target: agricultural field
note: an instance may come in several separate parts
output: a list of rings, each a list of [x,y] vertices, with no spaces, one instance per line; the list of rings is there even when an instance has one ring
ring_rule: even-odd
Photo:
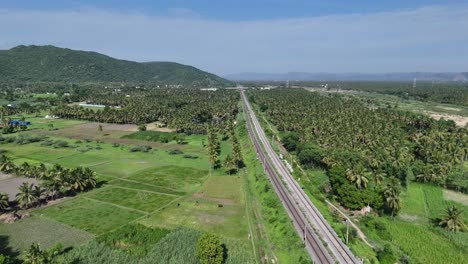
[[[43,164],[50,169],[56,163],[68,168],[83,166],[91,169],[97,174],[98,188],[72,197],[61,198],[46,206],[30,209],[25,211],[32,216],[11,224],[0,224],[0,236],[3,240],[4,248],[10,250],[13,256],[18,256],[34,242],[38,242],[43,248],[50,248],[56,241],[66,247],[74,247],[78,251],[96,239],[113,234],[117,236],[130,225],[139,225],[145,228],[141,230],[142,236],[154,229],[164,230],[164,236],[181,227],[185,227],[217,234],[228,244],[233,245],[231,263],[241,263],[234,260],[238,258],[251,262],[252,246],[248,240],[249,226],[246,216],[246,203],[244,195],[244,181],[240,175],[231,175],[223,169],[211,169],[205,147],[207,135],[185,135],[182,142],[171,140],[160,142],[137,136],[136,125],[117,125],[101,124],[102,130],[98,128],[99,124],[83,121],[52,119],[37,116],[25,115],[26,120],[31,120],[32,124],[27,130],[1,136],[14,139],[1,141],[0,148],[18,166],[25,162],[34,165]],[[227,140],[220,140],[220,157],[224,159],[231,151],[231,141]],[[37,226],[32,236],[20,233],[16,234],[18,229],[25,230]],[[159,241],[154,241],[140,258],[144,258]],[[115,245],[108,245],[101,249],[108,251],[108,247],[122,249]],[[53,241],[53,237],[64,232],[60,240]],[[28,142],[32,138],[42,138],[37,142]],[[60,233],[51,232],[52,228]],[[29,143],[17,143],[25,141]]]

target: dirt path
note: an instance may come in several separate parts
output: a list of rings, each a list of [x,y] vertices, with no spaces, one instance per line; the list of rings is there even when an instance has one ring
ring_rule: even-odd
[[[350,218],[343,212],[337,207],[327,200],[325,200],[327,204],[334,208],[335,209],[344,217],[345,217],[353,228],[356,229],[358,235],[365,244],[372,248],[376,248],[371,244],[369,243],[366,236],[358,226],[352,222]]]

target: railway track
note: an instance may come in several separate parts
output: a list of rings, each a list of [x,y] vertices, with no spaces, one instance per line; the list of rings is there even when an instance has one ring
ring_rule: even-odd
[[[265,135],[243,91],[241,91],[244,113],[245,111],[250,136],[260,159],[261,159],[265,169],[278,195],[282,201],[299,232],[301,226],[306,231],[302,235],[306,237],[312,237],[313,241],[305,241],[314,252],[309,252],[316,263],[333,263],[336,261],[340,263],[361,263],[351,252],[347,246],[341,241],[335,232],[312,203],[305,193],[291,175],[286,167],[272,148]],[[330,255],[318,237],[317,234],[323,239],[326,243],[328,248],[332,254]],[[312,224],[317,233],[314,232],[310,227],[307,227],[309,223]],[[263,144],[265,152],[261,149]],[[280,181],[283,180],[285,184]],[[323,253],[316,253],[318,251]]]
[[[265,171],[271,182],[275,191],[286,209],[288,214],[292,220],[297,232],[304,240],[308,252],[315,263],[335,263],[320,240],[315,233],[311,230],[299,209],[290,196],[284,185],[282,184],[269,160],[264,153],[260,144],[253,130],[250,118],[246,115],[246,120],[249,134],[259,159],[261,161]],[[244,103],[244,112],[247,113]]]

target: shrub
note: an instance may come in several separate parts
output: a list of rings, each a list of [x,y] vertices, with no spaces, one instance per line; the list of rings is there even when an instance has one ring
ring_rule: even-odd
[[[146,125],[145,124],[142,124],[138,125],[138,130],[141,131],[146,131],[147,129]]]
[[[118,143],[114,143],[113,142],[112,147],[118,147],[121,145]]]
[[[171,149],[173,150],[169,150],[168,153],[170,155],[176,155],[183,154],[183,151],[182,151],[178,149]]]
[[[199,157],[197,155],[191,154],[184,154],[183,157],[189,159],[196,159]]]
[[[199,239],[197,244],[196,255],[199,260],[201,264],[222,264],[224,257],[224,250],[219,237],[213,234],[209,233],[204,233]]]
[[[56,148],[65,148],[69,146],[68,142],[63,140],[58,140],[54,142],[53,147]]]

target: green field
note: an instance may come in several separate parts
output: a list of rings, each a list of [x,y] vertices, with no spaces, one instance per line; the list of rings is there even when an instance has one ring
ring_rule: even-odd
[[[0,149],[6,150],[7,155],[18,165],[26,161],[32,164],[44,163],[47,167],[57,163],[69,168],[80,166],[89,167],[97,173],[98,179],[104,185],[89,192],[62,199],[55,204],[50,206],[31,210],[32,218],[19,221],[12,225],[0,224],[0,236],[16,236],[6,244],[16,250],[22,250],[33,242],[38,241],[46,248],[54,244],[50,241],[55,233],[45,234],[56,226],[59,233],[65,227],[71,230],[58,241],[67,246],[76,246],[96,235],[101,236],[122,228],[131,223],[141,223],[149,227],[163,227],[171,230],[186,226],[216,233],[227,239],[236,239],[235,245],[240,244],[239,248],[250,250],[248,239],[248,223],[245,217],[245,200],[243,194],[244,181],[237,176],[229,176],[223,169],[211,170],[203,144],[207,139],[205,135],[191,135],[185,137],[186,143],[182,145],[173,142],[163,143],[121,138],[122,134],[128,134],[133,132],[121,130],[105,130],[106,136],[98,131],[86,131],[86,122],[29,117],[33,124],[28,131],[14,133],[9,136],[46,134],[50,140],[60,140],[68,142],[68,147],[47,146],[39,142],[21,145],[14,143],[0,144]],[[30,228],[31,222],[38,222],[37,234],[28,238],[14,235],[16,228]],[[221,142],[222,149],[221,157],[225,157],[231,150],[231,144],[229,140]],[[133,146],[149,145],[154,147],[147,152],[130,152]],[[172,149],[180,149],[183,154],[172,155],[168,152]],[[197,155],[196,159],[184,158],[184,154]],[[51,131],[47,123],[53,123],[55,129]],[[97,140],[86,135],[97,134]],[[86,136],[74,137],[82,131]]]
[[[57,243],[61,243],[65,247],[75,246],[89,240],[93,239],[93,235],[85,231],[74,228],[68,225],[66,225],[38,216],[34,216],[9,224],[0,224],[0,239],[5,239],[11,251],[20,253],[25,250],[34,242],[38,242],[42,246],[46,248],[53,246]]]

